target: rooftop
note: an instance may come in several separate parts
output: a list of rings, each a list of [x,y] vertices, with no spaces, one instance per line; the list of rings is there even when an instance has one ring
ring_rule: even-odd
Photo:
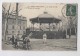
[[[9,15],[9,18],[12,19],[16,19],[16,15]],[[25,20],[26,20],[26,17],[20,16],[18,16],[18,19]]]
[[[47,13],[48,12],[43,12],[45,13],[41,14],[38,16],[34,18],[32,18],[29,20],[33,23],[57,23],[62,20],[58,19],[52,15]]]

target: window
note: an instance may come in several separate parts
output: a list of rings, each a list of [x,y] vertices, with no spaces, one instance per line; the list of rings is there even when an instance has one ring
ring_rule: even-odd
[[[23,31],[24,34],[27,32]]]
[[[5,32],[8,34],[8,31]]]
[[[8,19],[8,24],[13,24],[13,19]]]
[[[15,19],[13,19],[13,23],[15,23]]]
[[[18,24],[21,24],[21,20],[18,20]]]
[[[20,32],[21,31],[18,31],[18,35]]]
[[[23,29],[25,29],[25,26],[23,26]]]
[[[12,26],[12,29],[14,29],[14,26]]]
[[[20,28],[21,30],[21,25]]]
[[[14,34],[14,31],[12,31],[12,34]]]
[[[23,24],[25,24],[25,21],[22,21]]]

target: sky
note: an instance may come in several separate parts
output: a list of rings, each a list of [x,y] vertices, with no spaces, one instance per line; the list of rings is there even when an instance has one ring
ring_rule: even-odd
[[[59,3],[61,4],[57,3],[19,3],[19,7],[18,5],[20,11],[19,12],[19,16],[21,16],[21,15],[25,17],[26,17],[27,21],[27,27],[30,27],[31,26],[31,22],[28,20],[30,19],[38,16],[44,13],[45,11],[49,14],[53,15],[53,16],[62,20],[64,25],[66,24],[67,20],[65,17],[64,19],[61,11],[62,9],[65,5],[64,3]],[[6,7],[6,11],[8,9],[10,4],[11,4],[10,12],[11,11],[13,10],[13,12],[16,8],[16,3],[3,3],[3,6]],[[37,24],[35,24],[35,27],[40,26]],[[62,23],[59,24],[62,25]],[[65,13],[64,12],[64,14],[65,14]]]

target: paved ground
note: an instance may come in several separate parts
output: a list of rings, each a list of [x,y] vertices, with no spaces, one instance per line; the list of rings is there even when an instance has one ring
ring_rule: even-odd
[[[44,45],[42,39],[31,39],[31,51],[37,50],[40,51],[38,50],[43,51],[73,51],[77,50],[77,38],[75,38],[74,36],[70,39],[47,39],[47,43],[45,44]],[[2,43],[2,49],[5,50],[24,50],[22,49],[16,49],[13,47],[14,46],[10,44],[8,45],[3,42]]]

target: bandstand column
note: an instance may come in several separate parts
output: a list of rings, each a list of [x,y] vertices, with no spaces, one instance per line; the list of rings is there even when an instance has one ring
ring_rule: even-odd
[[[49,32],[50,30],[50,22],[49,24]]]
[[[41,22],[40,24],[40,31],[41,29]]]
[[[59,24],[59,31],[60,29],[60,22]]]
[[[32,23],[31,25],[31,32],[32,30]]]
[[[33,32],[34,30],[34,22],[33,24]]]
[[[57,24],[58,23],[55,23],[56,27],[57,32],[58,31]]]

